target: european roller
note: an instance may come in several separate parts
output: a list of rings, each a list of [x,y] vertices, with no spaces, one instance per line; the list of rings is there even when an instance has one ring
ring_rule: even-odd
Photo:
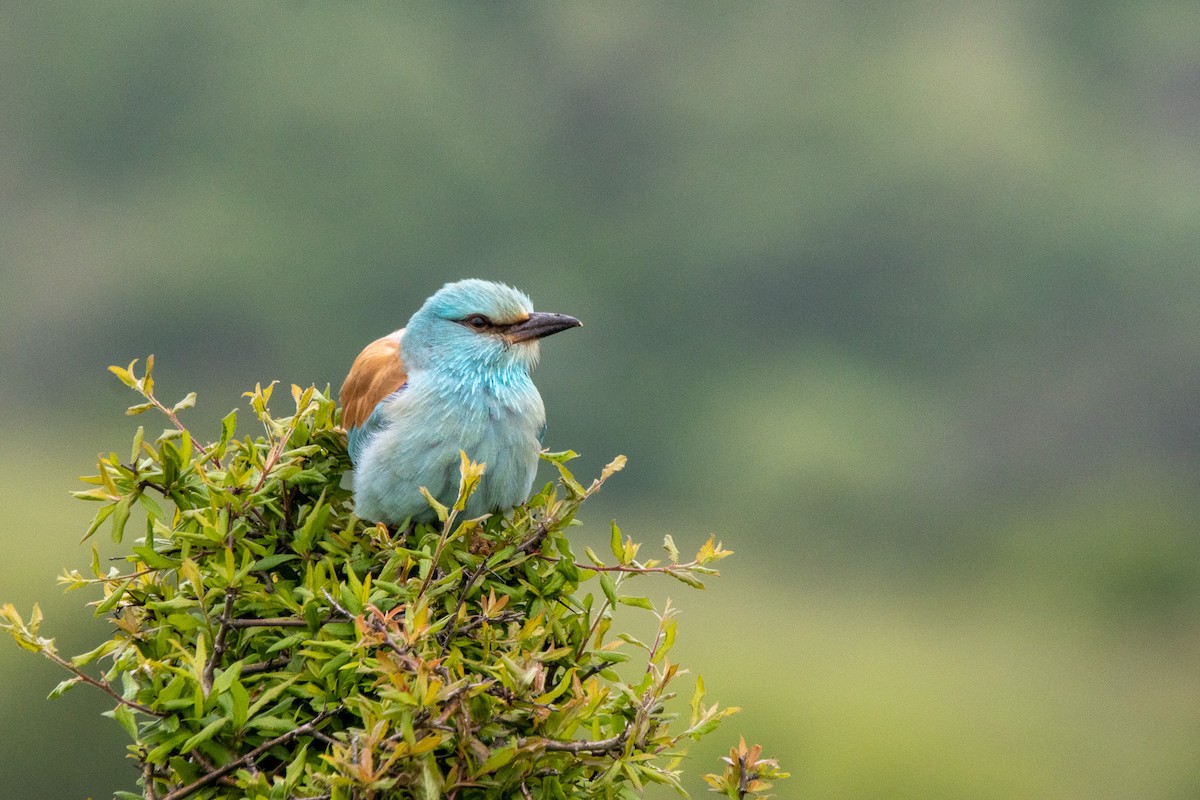
[[[461,450],[473,461],[486,463],[485,475],[463,511],[469,518],[507,509],[526,501],[532,488],[546,422],[543,401],[529,374],[539,357],[539,340],[582,323],[572,316],[534,311],[530,299],[522,292],[500,283],[471,279],[448,284],[431,296],[402,328],[369,344],[356,358],[339,392],[354,471],[353,486],[356,514],[364,519],[391,525],[435,520],[436,516],[419,487],[446,505],[454,503],[460,481]]]

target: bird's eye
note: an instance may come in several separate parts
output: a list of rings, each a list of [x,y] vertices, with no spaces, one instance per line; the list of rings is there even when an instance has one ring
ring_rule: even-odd
[[[476,314],[468,317],[465,321],[472,329],[481,330],[489,326],[489,320],[483,315]]]

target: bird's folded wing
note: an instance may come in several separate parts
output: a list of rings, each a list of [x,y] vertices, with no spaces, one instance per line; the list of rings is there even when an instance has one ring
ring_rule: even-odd
[[[404,328],[371,343],[357,356],[341,388],[339,396],[343,409],[342,424],[348,431],[363,426],[381,401],[401,388],[408,378],[400,354],[400,341]]]

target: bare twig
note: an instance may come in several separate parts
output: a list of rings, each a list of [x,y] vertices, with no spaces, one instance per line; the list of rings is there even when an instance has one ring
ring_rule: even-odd
[[[158,800],[158,796],[154,786],[154,780],[153,767],[148,763],[143,764],[142,776],[143,786],[145,793],[145,800]]]
[[[696,562],[692,562],[684,564],[673,564],[660,566],[646,567],[635,564],[631,565],[618,564],[614,565],[598,565],[573,562],[578,569],[599,572],[614,572],[636,574],[668,573],[686,571],[698,566]]]
[[[451,508],[444,523],[432,556],[430,567],[423,580],[416,594],[417,598],[423,596],[437,571],[437,566],[446,545],[454,531],[453,527],[458,514],[458,508]]]
[[[211,771],[216,770],[217,766],[209,759],[198,750],[191,750],[188,757],[200,764],[205,769]],[[236,781],[227,775],[220,778],[217,782],[225,786],[236,786]],[[252,766],[251,771],[257,772]]]
[[[227,587],[224,605],[220,618],[218,630],[214,638],[213,650],[201,676],[201,684],[203,693],[206,697],[212,689],[213,675],[216,667],[226,650],[226,640],[232,621],[232,611],[237,592],[233,587]]]
[[[230,620],[229,627],[234,628],[267,627],[308,627],[308,621],[295,617],[278,617],[276,618],[235,618]],[[327,617],[321,620],[319,624],[326,624],[338,621],[336,617]]]
[[[292,657],[288,656],[283,656],[268,661],[252,663],[243,667],[241,671],[241,676],[247,676],[275,670],[283,667],[290,663]]]
[[[458,621],[459,616],[467,600],[467,596],[476,580],[487,570],[487,561],[485,558],[479,565],[466,579],[455,610],[451,618],[451,624],[442,638],[442,644],[445,648],[457,633]]]
[[[594,754],[612,752],[623,747],[631,732],[631,727],[627,727],[622,733],[600,740],[582,740],[562,741],[550,739],[534,738],[526,738],[518,740],[518,748],[530,746],[540,747],[545,750],[575,753],[590,753]]]
[[[93,578],[84,578],[81,574],[77,577],[71,573],[59,577],[59,583],[86,584],[119,583],[137,578],[160,571],[165,568],[147,568],[126,574]],[[109,560],[124,560],[124,555]]]
[[[336,739],[317,730],[311,731],[311,736],[315,739],[322,742],[328,746],[334,746],[344,744]]]
[[[207,456],[207,449],[191,435],[190,431],[183,425],[174,411],[163,404],[151,393],[143,395],[154,405],[154,407],[167,416],[173,425],[182,433],[187,433],[192,439],[192,446],[203,456]]]
[[[470,620],[456,631],[459,634],[464,634],[472,630],[485,624],[509,622],[522,619],[522,613],[517,611],[503,612],[494,617],[482,616],[476,617]]]
[[[530,554],[540,549],[541,545],[545,539],[553,525],[557,523],[557,519],[552,517],[545,519],[540,523],[532,536],[518,546],[517,552],[526,554]]]
[[[82,681],[106,693],[120,704],[145,714],[156,717],[164,717],[168,714],[150,708],[135,701],[124,698],[107,683],[91,677],[69,661],[63,658],[56,653],[43,649],[39,651],[46,657],[73,674]]]
[[[256,494],[265,483],[270,472],[276,464],[286,448],[300,421],[302,410],[297,408],[297,412],[291,419],[283,436],[275,442],[267,456],[259,479],[251,492]]]
[[[264,743],[243,756],[223,766],[209,772],[200,778],[167,794],[162,800],[179,800],[233,772],[243,766],[252,766],[254,761],[264,753],[276,746],[290,741],[301,736],[312,735],[320,722],[332,715],[333,711],[324,711],[309,722]]]
[[[604,602],[600,607],[595,618],[589,627],[588,633],[581,641],[574,655],[574,660],[578,662],[595,635],[605,612],[611,605],[610,601],[605,597]]]
[[[357,617],[352,614],[337,601],[327,589],[323,589],[322,592],[326,599],[334,610],[346,621],[353,622]],[[329,621],[336,621],[336,617],[330,616]]]

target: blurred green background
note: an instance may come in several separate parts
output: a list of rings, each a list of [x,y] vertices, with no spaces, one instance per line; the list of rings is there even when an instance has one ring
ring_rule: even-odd
[[[162,396],[201,395],[191,423],[204,436],[257,380],[338,385],[362,344],[397,327],[444,281],[471,276],[504,280],[530,292],[539,308],[578,315],[587,327],[547,342],[537,377],[550,414],[549,446],[582,451],[581,476],[623,451],[631,464],[597,499],[577,536],[602,546],[610,517],[651,547],[669,532],[686,552],[713,532],[737,553],[707,593],[664,587],[685,610],[676,654],[722,702],[745,707],[687,762],[690,789],[743,732],[793,773],[780,798],[1194,798],[1200,796],[1200,269],[1200,5],[1192,3],[367,4],[4,3],[0,11],[0,383],[3,507],[0,600],[43,607],[64,651],[78,652],[105,634],[76,593],[63,597],[54,575],[91,559],[78,540],[94,508],[67,498],[100,450],[124,449],[136,423],[121,414],[133,398],[103,367],[155,352]],[[43,697],[63,676],[47,662],[0,643],[0,787],[20,799],[106,797],[136,778],[102,697],[81,688],[52,703]]]

